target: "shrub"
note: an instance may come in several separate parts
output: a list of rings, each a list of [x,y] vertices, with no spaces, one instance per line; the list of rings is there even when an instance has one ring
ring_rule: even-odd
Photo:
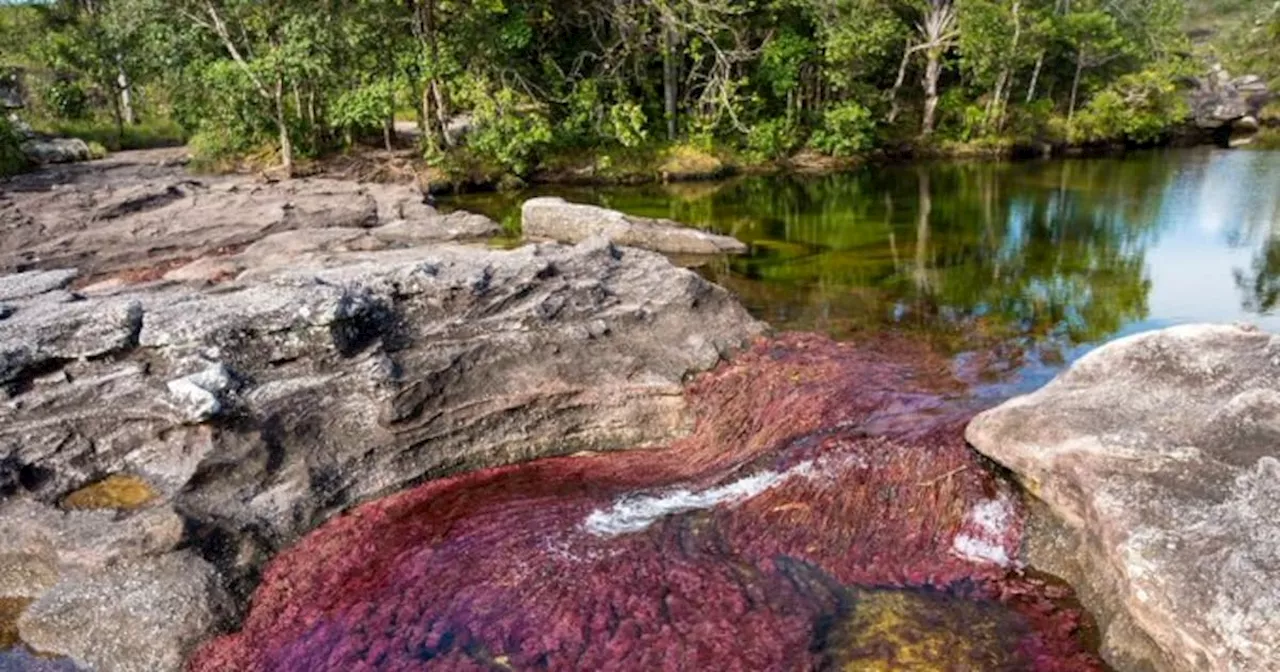
[[[809,144],[815,149],[832,156],[848,156],[871,148],[874,143],[875,122],[870,111],[858,102],[849,101],[829,109],[824,113],[822,125],[813,133]]]
[[[385,80],[381,80],[341,92],[332,103],[329,110],[329,119],[335,129],[342,133],[349,145],[355,137],[380,131],[393,112],[394,104],[392,82]]]
[[[491,96],[477,96],[474,111],[476,128],[468,138],[467,144],[476,154],[494,161],[510,172],[520,175],[527,174],[532,167],[536,156],[552,141],[552,128],[544,110],[530,99],[509,88],[503,88]]]
[[[789,155],[799,144],[798,128],[787,118],[777,118],[763,121],[751,126],[746,138],[746,147],[752,158],[763,159],[777,159]]]
[[[21,150],[22,137],[7,118],[0,116],[0,176],[7,176],[21,172],[28,167],[28,160]]]
[[[624,147],[631,148],[637,147],[647,139],[648,135],[646,128],[647,118],[640,105],[629,101],[612,105],[609,110],[609,125],[613,139]]]
[[[1095,96],[1084,109],[1079,112],[1069,130],[1071,141],[1079,143],[1124,141],[1137,144],[1149,144],[1158,141],[1176,124],[1184,120],[1188,114],[1187,104],[1177,90],[1174,79],[1164,69],[1154,68],[1121,77]]]
[[[58,118],[76,120],[86,119],[89,115],[89,97],[83,88],[77,82],[60,78],[52,82],[44,92],[44,101],[52,113]]]

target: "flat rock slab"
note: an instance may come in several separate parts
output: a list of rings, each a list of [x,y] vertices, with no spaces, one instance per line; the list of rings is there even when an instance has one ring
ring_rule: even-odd
[[[181,669],[188,652],[225,616],[225,595],[214,566],[189,552],[182,552],[116,565],[96,573],[58,584],[25,612],[18,623],[21,638],[36,651],[55,651],[96,672],[149,672]]]
[[[574,243],[593,237],[603,237],[616,244],[635,247],[670,254],[706,255],[746,253],[748,246],[734,238],[700,231],[670,220],[636,217],[597,206],[571,203],[557,197],[541,197],[527,200],[522,207],[522,231],[526,238]]]
[[[1280,337],[1246,327],[1194,325],[1133,336],[1099,348],[1038,392],[1010,401],[977,417],[966,429],[973,447],[1013,470],[1028,487],[1082,537],[1082,552],[1092,564],[1083,574],[1096,594],[1113,596],[1117,608],[1115,633],[1105,633],[1104,650],[1128,667],[1144,661],[1157,669],[1236,672],[1274,670],[1280,662]],[[1154,643],[1154,655],[1127,650],[1123,630],[1135,630]]]

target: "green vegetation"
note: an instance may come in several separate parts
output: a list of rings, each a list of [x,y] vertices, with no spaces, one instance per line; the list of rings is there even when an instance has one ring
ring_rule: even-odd
[[[163,119],[141,121],[120,127],[112,123],[90,120],[77,120],[56,119],[39,122],[35,129],[51,135],[81,138],[91,145],[96,144],[107,150],[113,151],[181,145],[185,138],[183,129],[171,120]]]
[[[0,116],[0,177],[18,173],[26,167],[27,161],[20,149],[20,138],[6,117]]]
[[[997,151],[1029,143],[1154,143],[1185,115],[1173,84],[1191,69],[1181,0],[700,0],[589,0],[567,4],[543,0],[341,0],[54,0],[44,3],[0,4],[0,67],[21,67],[41,125],[117,148],[172,142],[187,134],[204,165],[216,167],[250,159],[278,163],[291,175],[307,159],[362,146],[396,146],[395,118],[415,123],[420,153],[435,169],[470,179],[588,169],[596,177],[622,173],[628,157],[667,157],[672,146],[697,149],[708,161],[689,174],[717,173],[727,153],[749,162],[779,161],[802,151],[847,158],[876,148]],[[651,165],[649,174],[684,174]]]

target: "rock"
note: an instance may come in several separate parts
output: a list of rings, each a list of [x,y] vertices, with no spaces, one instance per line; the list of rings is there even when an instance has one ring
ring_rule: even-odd
[[[121,517],[113,510],[84,510],[64,512],[26,497],[17,497],[0,507],[0,569],[0,577],[45,577],[49,580],[27,581],[0,580],[0,597],[38,598],[58,577],[98,570],[124,560],[167,553],[177,546],[183,536],[183,521],[170,506],[161,505]]]
[[[225,406],[225,396],[234,386],[235,380],[231,373],[223,363],[214,363],[201,371],[167,382],[166,386],[173,401],[186,422],[195,424],[209,420],[222,412]]]
[[[466,213],[438,214],[415,188],[318,180],[265,184],[238,178],[190,179],[164,161],[126,162],[117,155],[90,168],[73,166],[18,177],[26,187],[3,196],[12,207],[1,208],[0,267],[68,268],[60,260],[82,263],[78,271],[0,277],[8,313],[0,324],[0,584],[20,584],[34,602],[23,622],[23,639],[96,665],[114,665],[134,654],[141,630],[119,630],[114,602],[77,594],[134,584],[110,572],[162,563],[192,553],[212,565],[235,610],[242,610],[268,558],[341,510],[437,476],[544,456],[651,446],[690,432],[694,418],[682,393],[683,383],[765,331],[728,293],[657,254],[591,239],[574,246],[546,243],[508,251],[439,242],[497,231],[491,220]],[[145,621],[156,666],[180,659],[188,640],[211,634],[214,622],[193,615],[192,623]],[[73,637],[61,606],[76,604],[97,636]],[[116,635],[131,648],[105,649]]]
[[[1258,117],[1262,109],[1271,99],[1266,82],[1260,77],[1251,74],[1233,79],[1220,65],[1215,65],[1207,76],[1190,79],[1191,89],[1187,95],[1195,125],[1202,129],[1214,129],[1231,126],[1244,117]]]
[[[35,271],[20,273],[12,275],[0,276],[0,301],[10,301],[28,298],[67,287],[79,273],[74,269],[57,269],[48,271]]]
[[[718,254],[746,252],[747,246],[736,239],[692,229],[670,220],[641,218],[595,206],[570,203],[556,197],[541,197],[527,200],[522,207],[522,227],[525,238],[576,242],[600,235],[616,244],[641,248],[671,254]]]
[[[41,164],[53,164],[86,161],[93,157],[88,146],[84,141],[77,138],[33,138],[22,143],[20,149],[31,161]]]
[[[226,599],[213,566],[188,551],[122,563],[87,576],[61,582],[33,603],[18,620],[20,639],[37,651],[66,656],[97,672],[176,672],[183,669],[187,653],[225,618]]]
[[[268,238],[295,232],[311,233],[318,237],[292,239],[290,250],[278,250],[275,255],[318,249],[334,249],[339,240],[362,241],[366,246],[408,246],[445,241],[487,238],[501,229],[489,218],[468,213],[441,214],[425,203],[425,194],[413,185],[363,185],[324,178],[265,183],[240,176],[191,178],[169,159],[140,152],[122,152],[105,161],[18,176],[0,200],[0,228],[7,232],[0,240],[0,273],[31,269],[78,268],[87,286],[121,276],[133,283],[157,280],[176,269],[205,259],[225,260]],[[261,257],[265,252],[261,247],[253,253]]]
[[[974,419],[966,433],[974,447],[1012,470],[1079,538],[1079,553],[1082,584],[1099,599],[1089,606],[1104,617],[1104,653],[1124,669],[1147,663],[1156,669],[1221,671],[1269,670],[1280,657],[1280,516],[1280,338],[1245,326],[1182,326],[1130,337],[1099,348],[1038,392],[1011,401]]]

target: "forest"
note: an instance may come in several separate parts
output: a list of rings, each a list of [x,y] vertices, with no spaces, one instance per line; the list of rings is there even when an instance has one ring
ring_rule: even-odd
[[[24,114],[38,130],[84,136],[109,149],[188,141],[196,160],[212,168],[250,159],[295,173],[302,162],[364,148],[404,144],[399,128],[415,129],[413,144],[425,163],[447,173],[520,176],[586,161],[606,173],[611,164],[672,162],[730,156],[740,163],[782,161],[799,156],[856,157],[872,152],[957,149],[1003,151],[1016,145],[1154,144],[1165,140],[1188,114],[1178,83],[1216,61],[1273,78],[1280,73],[1280,6],[1261,0],[1218,0],[1226,4],[1190,6],[1182,0],[449,0],[0,0],[0,74],[19,81],[28,105]],[[13,165],[15,131],[12,121],[0,119],[0,165]]]

